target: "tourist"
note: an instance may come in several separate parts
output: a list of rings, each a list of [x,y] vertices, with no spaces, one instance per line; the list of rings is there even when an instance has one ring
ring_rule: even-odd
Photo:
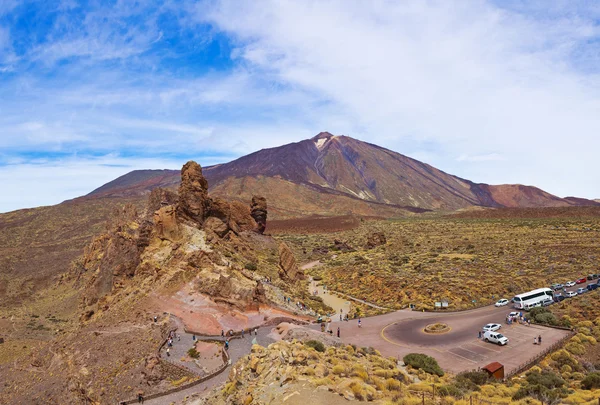
[[[229,346],[229,339],[226,339],[225,344],[225,350],[228,350]]]
[[[244,330],[242,327],[241,333],[241,337],[244,338]]]
[[[482,331],[479,331],[478,334],[478,338],[481,339],[482,337]]]
[[[170,355],[170,349],[168,348],[167,347],[166,352],[167,357],[171,356]]]
[[[340,312],[339,318],[341,322],[342,320],[342,314]]]
[[[258,330],[256,327],[254,331],[255,332],[255,336],[257,336],[258,332]]]
[[[538,343],[540,346],[542,342],[542,338],[540,334],[538,337]]]
[[[358,322],[358,327],[361,328],[362,327],[361,323],[361,319],[359,317]]]
[[[195,333],[192,337],[192,340],[195,341],[196,339]]]
[[[144,404],[142,403],[144,403],[144,399],[143,392],[139,391],[141,392],[138,392],[138,403]]]
[[[154,316],[154,321],[156,324],[157,320],[157,316]]]
[[[224,330],[222,330],[221,333],[221,337],[224,337],[225,335]]]
[[[537,342],[537,337],[534,337],[533,344],[535,345],[539,344]]]
[[[340,338],[340,329],[338,326],[337,331],[337,337]]]

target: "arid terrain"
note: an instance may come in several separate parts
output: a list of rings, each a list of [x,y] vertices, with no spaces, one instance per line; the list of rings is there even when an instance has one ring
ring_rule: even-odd
[[[564,209],[530,215],[532,210],[494,210],[460,214],[455,216],[363,221],[354,229],[331,233],[327,223],[322,224],[324,233],[297,234],[292,226],[289,234],[279,228],[277,237],[287,243],[304,262],[319,260],[323,265],[311,268],[310,274],[320,277],[329,288],[386,307],[400,309],[412,304],[419,308],[432,309],[435,302],[447,301],[450,309],[461,309],[491,303],[502,297],[510,298],[518,293],[560,282],[564,282],[598,272],[598,261],[600,257],[600,218],[597,208],[570,208],[571,218]],[[374,236],[383,235],[383,240],[370,241]]]
[[[310,140],[264,151],[206,170],[190,161],[179,171],[133,172],[87,195],[55,206],[0,214],[0,372],[4,378],[0,390],[0,403],[110,404],[134,398],[137,393],[165,395],[150,402],[253,404],[299,403],[309,397],[314,404],[334,404],[350,400],[384,404],[433,402],[434,388],[441,403],[465,404],[470,397],[495,403],[529,403],[530,399],[556,398],[571,405],[595,400],[596,366],[600,361],[595,339],[600,338],[596,292],[551,307],[549,311],[533,315],[536,331],[551,325],[578,329],[576,334],[563,343],[564,329],[545,335],[565,348],[547,354],[529,373],[517,375],[505,383],[492,383],[485,375],[464,373],[464,365],[448,363],[456,355],[478,365],[493,356],[477,354],[470,330],[454,331],[464,342],[437,351],[446,374],[432,358],[402,359],[412,348],[393,351],[403,325],[412,325],[410,305],[417,311],[434,309],[436,302],[448,302],[446,311],[474,309],[528,290],[600,272],[600,208],[588,200],[556,197],[531,187],[482,185],[462,180],[380,147],[325,133]],[[333,320],[332,334],[322,333],[319,326],[296,326],[289,334],[281,321],[305,325],[319,317]],[[232,341],[229,353],[233,366],[228,365],[224,341],[238,337],[243,329],[264,346],[253,346],[250,339]],[[497,312],[482,308],[459,317],[472,321]],[[334,337],[339,309],[353,321],[341,323],[342,337]],[[358,329],[355,318],[376,315],[370,329]],[[507,369],[518,368],[520,351],[515,349],[507,360]],[[515,344],[528,340],[532,332],[520,324]],[[174,330],[184,338],[164,347],[165,338]],[[205,381],[200,380],[221,366],[225,372]],[[403,193],[392,188],[403,177]],[[445,313],[431,314],[443,322]]]

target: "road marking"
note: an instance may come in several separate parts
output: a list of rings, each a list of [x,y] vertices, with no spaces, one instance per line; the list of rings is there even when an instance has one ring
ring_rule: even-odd
[[[401,347],[410,348],[410,346],[405,345],[392,341],[386,337],[384,333],[387,328],[396,324],[398,322],[395,322],[387,325],[381,330],[380,335],[385,341],[391,344]]]
[[[468,361],[472,363],[477,364],[477,361],[474,361],[465,357],[455,353],[449,350],[446,352],[456,356]]]
[[[496,350],[491,348],[491,344],[487,343],[482,344],[478,344],[483,342],[478,342],[480,343],[469,343],[469,344],[482,348],[486,350],[492,351],[498,353],[500,353],[500,350]]]

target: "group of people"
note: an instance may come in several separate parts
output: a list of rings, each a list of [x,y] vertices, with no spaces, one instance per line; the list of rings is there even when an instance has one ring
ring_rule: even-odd
[[[540,334],[538,337],[534,337],[534,345],[541,345],[542,343],[542,338]]]
[[[511,316],[509,313],[506,318],[506,323],[509,325],[513,323],[514,322],[518,322],[525,325],[530,326],[530,319],[524,317],[522,313],[519,313],[519,315],[515,315]]]

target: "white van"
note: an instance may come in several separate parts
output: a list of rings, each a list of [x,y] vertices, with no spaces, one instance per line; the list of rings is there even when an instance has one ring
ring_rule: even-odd
[[[491,331],[486,331],[483,336],[484,341],[498,344],[499,345],[506,345],[509,341],[510,340],[500,333]]]
[[[529,311],[533,308],[537,307],[541,307],[543,301],[538,301],[538,302],[526,304],[523,307],[523,308],[525,311]]]

